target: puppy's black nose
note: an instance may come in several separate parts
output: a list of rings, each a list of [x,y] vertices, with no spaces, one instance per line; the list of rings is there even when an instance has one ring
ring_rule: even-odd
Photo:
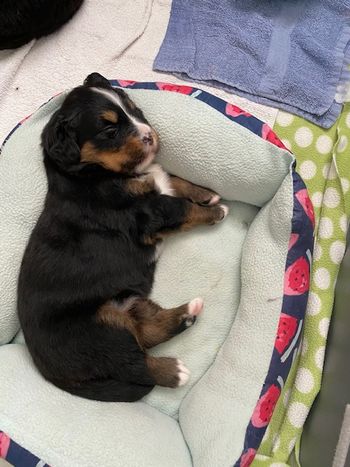
[[[152,145],[153,143],[153,137],[151,133],[146,134],[148,135],[143,136],[142,141],[146,144]]]

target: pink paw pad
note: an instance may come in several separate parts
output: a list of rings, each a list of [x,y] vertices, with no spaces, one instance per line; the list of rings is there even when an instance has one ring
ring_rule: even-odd
[[[202,298],[194,298],[188,305],[188,313],[193,316],[198,316],[201,312],[203,308],[204,303]]]
[[[212,206],[218,204],[220,200],[221,199],[219,195],[215,194],[217,195],[213,195],[213,196],[210,200],[208,204],[210,206]]]

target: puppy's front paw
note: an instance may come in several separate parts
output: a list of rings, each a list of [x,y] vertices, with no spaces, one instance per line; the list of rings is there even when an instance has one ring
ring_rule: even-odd
[[[192,202],[205,206],[213,206],[219,203],[220,199],[221,199],[219,195],[216,193],[212,191],[202,187],[200,187],[196,185],[192,185],[191,189],[189,193],[189,198]]]
[[[229,208],[225,205],[220,204],[210,208],[212,212],[213,218],[211,223],[214,224],[216,224],[224,220],[227,215],[229,211]]]
[[[217,206],[219,208],[221,212],[221,216],[218,222],[220,222],[225,219],[228,214],[229,210],[228,206],[221,204]]]
[[[210,197],[208,201],[207,201],[202,204],[206,204],[210,206],[213,206],[219,203],[220,199],[221,199],[219,195],[213,193]]]

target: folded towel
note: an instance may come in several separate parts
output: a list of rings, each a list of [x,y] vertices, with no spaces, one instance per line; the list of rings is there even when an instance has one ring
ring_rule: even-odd
[[[154,64],[154,70],[176,73],[185,78],[204,82],[250,98],[256,101],[290,111],[326,128],[331,127],[340,113],[347,90],[345,84],[350,81],[347,65],[350,61],[350,0],[290,0],[282,2],[278,0],[261,1],[257,0],[201,0],[173,0],[170,19],[166,35]]]

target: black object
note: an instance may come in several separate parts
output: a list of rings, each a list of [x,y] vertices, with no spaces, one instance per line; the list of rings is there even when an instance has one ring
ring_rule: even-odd
[[[47,35],[57,30],[73,16],[80,7],[84,0],[0,0],[0,49],[8,49],[20,47],[33,39]]]
[[[350,261],[350,233],[348,239],[348,247],[341,266],[335,292],[335,301],[326,350],[326,356],[321,390],[313,406],[305,425],[301,442],[300,460],[303,467],[331,467],[336,448],[346,405],[350,403],[350,375],[349,366],[350,344]],[[346,467],[350,467],[350,453],[347,454]]]

